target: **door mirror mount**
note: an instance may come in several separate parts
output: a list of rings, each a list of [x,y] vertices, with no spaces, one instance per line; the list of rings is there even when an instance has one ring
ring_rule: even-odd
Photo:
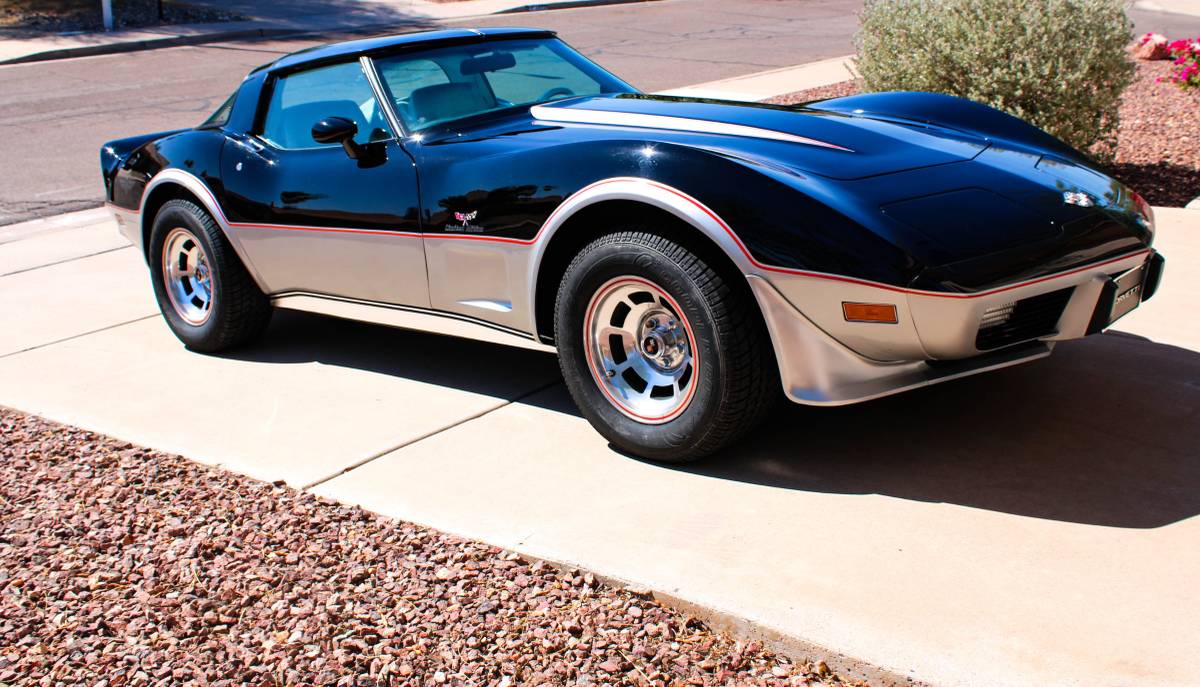
[[[330,116],[320,120],[312,126],[311,133],[313,140],[320,144],[340,143],[350,159],[359,159],[360,147],[354,140],[358,132],[357,124],[353,121],[344,117]]]

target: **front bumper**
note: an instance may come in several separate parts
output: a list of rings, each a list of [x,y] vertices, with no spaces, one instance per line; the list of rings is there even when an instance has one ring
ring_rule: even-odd
[[[1162,259],[1151,250],[1146,250],[1055,275],[974,294],[946,294],[902,289],[819,274],[787,273],[747,276],[772,336],[786,394],[797,403],[821,405],[849,404],[1048,356],[1055,342],[1078,338],[1102,329],[1130,309],[1128,299],[1137,297],[1134,306],[1152,295],[1162,271]],[[1013,326],[1007,338],[982,336],[981,323],[1006,312],[1021,313],[1022,304],[1032,304],[1042,329]],[[843,302],[895,304],[898,315],[896,324],[847,322],[842,309]],[[1117,277],[1140,271],[1144,275],[1135,292]]]

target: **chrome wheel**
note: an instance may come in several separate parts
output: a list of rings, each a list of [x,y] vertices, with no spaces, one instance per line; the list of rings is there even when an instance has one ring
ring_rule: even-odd
[[[628,276],[611,280],[596,291],[587,308],[584,324],[585,353],[595,381],[608,400],[626,416],[643,423],[656,424],[669,421],[684,411],[694,395],[696,374],[699,361],[691,327],[679,306],[662,288],[643,278]]]
[[[201,244],[194,234],[183,228],[175,228],[169,232],[163,245],[162,257],[163,263],[163,277],[168,297],[176,313],[189,324],[200,325],[207,320],[211,312],[213,297],[212,275],[209,260]]]

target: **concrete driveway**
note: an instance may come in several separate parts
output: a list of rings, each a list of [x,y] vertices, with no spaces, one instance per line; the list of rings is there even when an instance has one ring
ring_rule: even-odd
[[[613,452],[572,408],[550,353],[281,312],[261,345],[230,356],[205,356],[184,351],[157,316],[143,260],[97,212],[35,226],[0,229],[0,403],[272,481],[282,480],[346,502],[622,579],[720,612],[727,621],[782,638],[794,650],[823,646],[903,675],[945,685],[1192,685],[1200,683],[1200,596],[1200,347],[1200,212],[1161,210],[1159,246],[1169,259],[1163,291],[1109,334],[1063,345],[1048,360],[841,410],[784,407],[762,433],[720,458],[680,470],[642,462]]]

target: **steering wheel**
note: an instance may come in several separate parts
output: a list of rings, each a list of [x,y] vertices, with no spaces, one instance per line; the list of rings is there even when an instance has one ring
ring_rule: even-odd
[[[573,96],[577,94],[567,87],[559,86],[548,90],[539,97],[539,102],[543,102],[551,100],[561,96]]]

